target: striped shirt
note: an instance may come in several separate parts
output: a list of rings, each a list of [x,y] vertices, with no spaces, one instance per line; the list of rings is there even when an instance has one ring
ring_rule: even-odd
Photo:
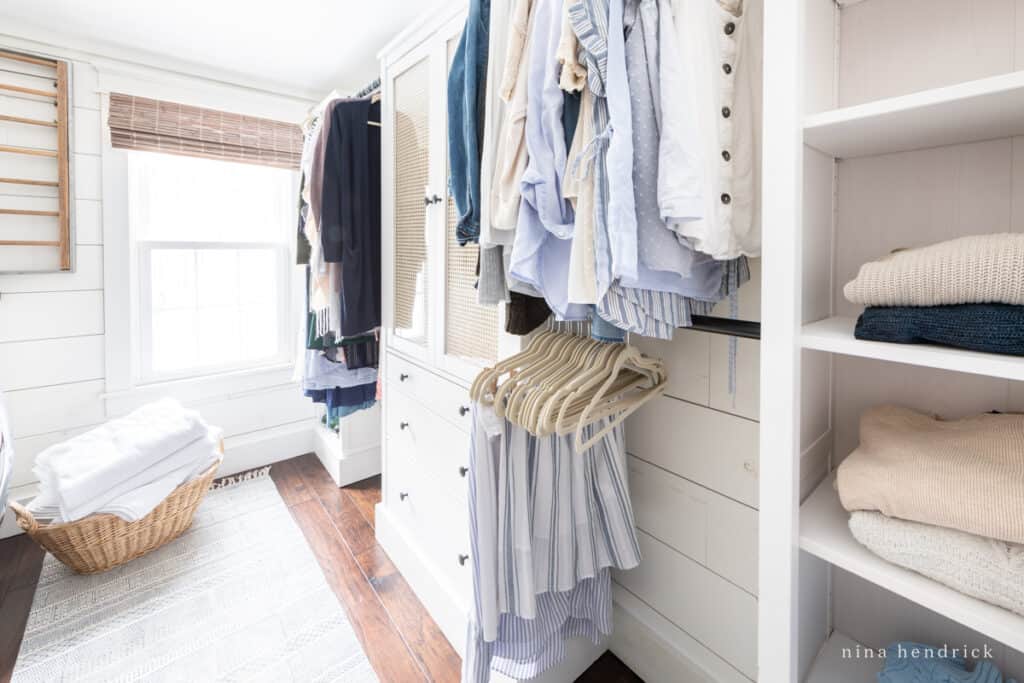
[[[491,408],[475,404],[470,466],[469,499],[474,596],[462,681],[487,681],[491,669],[516,677],[531,678],[558,661],[564,653],[564,640],[584,635],[597,642],[611,631],[611,599],[608,568],[629,569],[638,565],[640,558],[627,482],[623,428],[614,429],[586,454],[577,454],[573,445],[574,435],[537,437],[495,415]],[[584,429],[586,439],[607,424],[606,419]]]

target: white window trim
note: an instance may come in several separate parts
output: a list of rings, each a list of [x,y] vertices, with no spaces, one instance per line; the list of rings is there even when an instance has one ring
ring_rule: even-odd
[[[293,341],[295,337],[288,328],[288,321],[298,319],[289,313],[292,297],[288,263],[294,260],[292,250],[282,243],[250,242],[219,242],[136,240],[133,251],[137,260],[139,293],[135,314],[138,330],[138,342],[137,352],[139,359],[138,385],[156,384],[185,379],[199,379],[209,376],[248,371],[254,371],[269,367],[286,365],[293,360],[295,351]],[[153,311],[148,307],[151,300],[150,253],[155,249],[273,249],[277,255],[278,280],[285,289],[278,298],[278,320],[283,322],[278,331],[278,354],[259,360],[250,362],[203,367],[175,373],[154,373],[149,356],[153,347],[151,336]]]
[[[187,388],[190,394],[201,396],[233,392],[232,386],[244,387],[247,392],[294,383],[294,360],[299,332],[288,328],[288,320],[300,325],[304,306],[303,276],[298,267],[290,269],[282,281],[289,289],[290,312],[284,317],[283,336],[284,362],[268,362],[265,366],[230,369],[186,378],[171,378],[145,383],[141,381],[139,369],[139,278],[135,236],[130,222],[129,152],[111,147],[109,128],[103,124],[102,174],[104,265],[105,359],[106,392],[104,399],[130,400],[133,395],[145,396],[161,389]],[[108,121],[110,99],[104,95],[101,99],[101,121]],[[293,248],[289,248],[285,263],[294,263]]]

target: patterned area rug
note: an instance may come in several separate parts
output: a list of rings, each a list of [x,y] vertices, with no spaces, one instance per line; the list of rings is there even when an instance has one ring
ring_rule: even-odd
[[[142,558],[96,576],[77,576],[49,555],[45,559],[13,678],[16,683],[167,681],[268,681],[364,683],[377,680],[354,632],[306,542],[269,477],[264,475],[211,491],[198,510],[192,528],[174,542]]]

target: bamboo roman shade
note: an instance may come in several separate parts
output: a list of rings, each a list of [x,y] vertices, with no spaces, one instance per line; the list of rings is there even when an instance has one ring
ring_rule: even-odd
[[[108,120],[113,148],[159,152],[294,169],[299,167],[303,141],[301,128],[296,124],[111,92]]]

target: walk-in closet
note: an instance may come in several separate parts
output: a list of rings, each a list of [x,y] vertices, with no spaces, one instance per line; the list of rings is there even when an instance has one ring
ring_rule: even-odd
[[[236,0],[152,2],[7,0],[0,4],[0,683],[214,682],[485,683],[1013,683],[1024,681],[1024,9],[1016,0],[319,0],[294,5]]]

